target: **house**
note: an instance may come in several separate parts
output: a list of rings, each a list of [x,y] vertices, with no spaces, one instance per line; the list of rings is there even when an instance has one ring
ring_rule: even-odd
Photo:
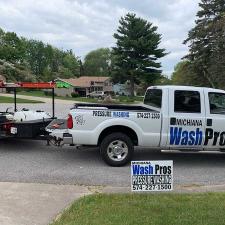
[[[129,82],[127,82],[123,84],[119,83],[113,85],[113,92],[117,95],[127,96],[131,96],[131,88]],[[135,86],[134,93],[135,97],[137,94],[137,90],[138,86],[136,84]]]
[[[6,82],[6,78],[2,75],[0,75],[0,83],[5,83]],[[0,88],[0,93],[5,93],[6,92],[5,88]]]
[[[55,93],[59,96],[70,96],[72,92],[76,92],[77,93],[81,96],[86,96],[90,93],[94,91],[103,91],[107,93],[111,93],[113,90],[112,81],[111,83],[110,77],[98,77],[86,76],[82,76],[78,78],[63,79],[59,78],[55,80],[57,89],[56,87]]]

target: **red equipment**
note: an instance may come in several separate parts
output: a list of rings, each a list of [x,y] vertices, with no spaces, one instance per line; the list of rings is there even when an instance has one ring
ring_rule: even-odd
[[[45,89],[51,88],[55,88],[55,83],[53,82],[35,82],[37,83],[33,82],[21,82],[17,84],[22,88],[35,88],[40,89],[38,88],[42,89],[47,88]]]
[[[56,86],[55,82],[27,82],[9,83],[4,83],[4,81],[0,80],[0,88],[5,88],[9,90],[9,89],[14,91],[14,110],[16,113],[17,109],[16,92],[17,89],[20,88],[37,89],[51,89],[52,91],[52,109],[53,111],[52,116],[54,119],[55,115],[55,98],[54,89]]]
[[[0,80],[0,88],[8,88],[6,87],[11,88],[9,87],[14,88],[26,88],[43,89],[52,89],[56,87],[54,86],[56,86],[54,82],[27,82],[11,83],[4,83],[4,81]]]

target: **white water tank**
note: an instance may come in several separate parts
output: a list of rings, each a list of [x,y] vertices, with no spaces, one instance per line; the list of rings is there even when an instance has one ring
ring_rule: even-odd
[[[17,122],[29,121],[43,119],[47,119],[51,118],[50,114],[46,112],[38,110],[36,111],[34,111],[26,109],[22,109],[21,111],[18,111],[14,113],[14,120]]]

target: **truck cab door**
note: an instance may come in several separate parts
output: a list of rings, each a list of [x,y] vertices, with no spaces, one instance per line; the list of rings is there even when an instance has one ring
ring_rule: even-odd
[[[206,88],[205,91],[206,113],[206,127],[205,136],[204,149],[209,150],[221,150],[219,149],[225,150],[225,92],[221,91],[208,91]]]
[[[203,148],[205,123],[205,115],[204,94],[203,89],[201,90],[181,89],[170,89],[169,94],[169,125],[168,132],[167,147],[171,149],[179,149],[177,150],[186,149],[197,149],[201,150]]]

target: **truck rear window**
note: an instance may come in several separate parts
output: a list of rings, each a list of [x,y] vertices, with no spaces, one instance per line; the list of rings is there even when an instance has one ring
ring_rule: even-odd
[[[144,101],[144,104],[154,107],[159,108],[161,108],[162,100],[162,90],[160,89],[151,89],[147,90]]]

